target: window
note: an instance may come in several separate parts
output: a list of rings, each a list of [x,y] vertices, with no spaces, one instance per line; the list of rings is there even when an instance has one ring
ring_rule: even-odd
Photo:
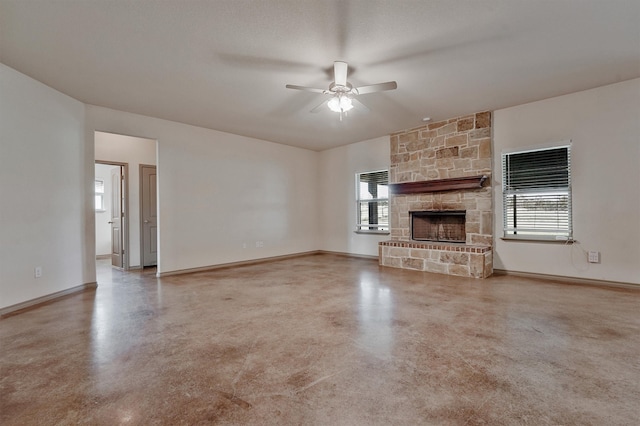
[[[356,175],[357,209],[357,232],[381,232],[388,233],[389,229],[389,212],[388,189],[388,170],[360,173]]]
[[[508,153],[502,154],[503,178],[503,192],[504,238],[510,238],[553,240],[572,240],[571,174],[570,169],[570,145],[556,147]]]
[[[104,186],[104,181],[100,179],[95,179],[95,210],[100,212],[105,211],[104,196],[105,187]]]

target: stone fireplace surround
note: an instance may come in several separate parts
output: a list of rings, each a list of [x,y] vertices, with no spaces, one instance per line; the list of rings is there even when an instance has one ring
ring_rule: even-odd
[[[447,120],[392,134],[390,138],[391,148],[391,163],[389,172],[390,190],[390,226],[391,240],[379,243],[379,263],[385,266],[486,279],[493,271],[492,251],[493,239],[492,212],[492,196],[490,184],[484,185],[491,173],[491,112],[480,112],[475,114]],[[466,210],[465,235],[465,243],[411,241],[410,211],[428,211]],[[478,186],[463,183],[471,177],[480,177]],[[409,187],[411,191],[400,191],[399,187]]]

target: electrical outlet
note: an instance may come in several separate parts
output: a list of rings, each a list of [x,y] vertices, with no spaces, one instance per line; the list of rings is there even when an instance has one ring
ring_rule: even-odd
[[[596,251],[589,251],[588,254],[588,262],[591,263],[599,263],[600,261],[600,252]]]
[[[256,243],[256,247],[259,248],[264,247],[264,242],[262,241],[257,241]]]
[[[38,266],[34,268],[34,277],[37,278],[41,278],[42,276],[42,267],[40,266]]]

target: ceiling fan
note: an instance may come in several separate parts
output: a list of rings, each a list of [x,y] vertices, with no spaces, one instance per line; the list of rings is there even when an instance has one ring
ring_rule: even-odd
[[[347,80],[348,63],[337,60],[334,64],[334,82],[330,84],[329,89],[321,89],[287,84],[285,88],[306,91],[323,94],[331,96],[326,105],[333,111],[340,113],[340,120],[342,121],[343,114],[353,108],[354,102],[366,107],[355,99],[356,96],[377,92],[397,89],[397,83],[392,81],[354,88]],[[322,104],[312,110],[312,112],[318,111],[320,106],[324,105],[324,101]]]

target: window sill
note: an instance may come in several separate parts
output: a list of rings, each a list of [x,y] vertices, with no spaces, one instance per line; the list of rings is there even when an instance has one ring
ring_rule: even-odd
[[[567,239],[560,239],[540,238],[536,238],[531,236],[521,237],[516,237],[511,236],[507,237],[501,237],[500,239],[504,241],[513,242],[541,243],[562,244],[564,245],[577,243],[577,240],[571,238]]]
[[[389,231],[385,231],[365,230],[357,230],[353,232],[357,234],[364,234],[383,235],[389,235],[390,233]]]

